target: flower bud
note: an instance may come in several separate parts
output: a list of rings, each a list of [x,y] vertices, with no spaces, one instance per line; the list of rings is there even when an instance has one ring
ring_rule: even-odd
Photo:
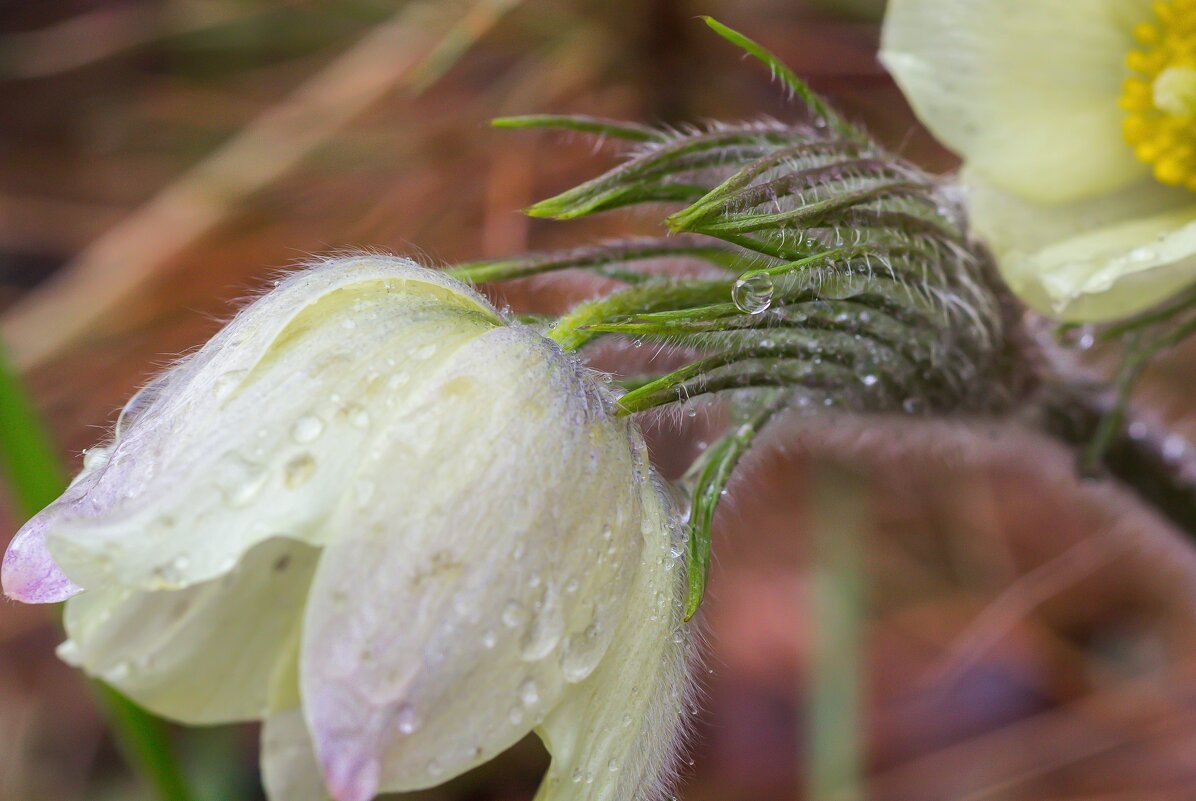
[[[89,452],[83,472],[62,497],[23,527],[4,556],[4,592],[23,602],[67,601],[62,656],[159,714],[194,724],[263,719],[263,771],[270,798],[366,801],[377,793],[432,787],[489,759],[536,729],[554,758],[539,798],[631,799],[660,784],[676,739],[687,672],[688,634],[681,625],[682,531],[648,464],[643,440],[631,421],[613,416],[609,391],[575,359],[530,329],[508,324],[480,295],[445,276],[402,260],[370,256],[332,261],[288,277],[242,312],[207,344],[138,394],[123,411],[112,445]]]

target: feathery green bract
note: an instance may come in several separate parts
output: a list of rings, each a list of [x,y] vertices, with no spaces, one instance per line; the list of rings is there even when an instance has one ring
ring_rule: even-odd
[[[815,116],[816,123],[828,125],[840,135],[848,139],[867,140],[867,135],[846,121],[825,101],[796,76],[790,68],[776,56],[753,40],[709,16],[702,16],[701,19],[715,32],[769,67],[774,76],[778,77],[793,94],[800,98]]]
[[[692,501],[690,520],[690,534],[687,550],[687,567],[689,583],[686,601],[685,620],[691,619],[698,610],[708,581],[711,552],[711,536],[714,514],[737,464],[750,447],[757,434],[766,426],[769,420],[789,404],[783,392],[774,391],[766,394],[755,396],[746,416],[732,426],[731,431],[707,449],[692,465],[683,483],[690,486]]]
[[[760,427],[781,410],[924,413],[996,409],[1007,402],[1014,377],[1008,374],[1001,296],[984,255],[969,246],[961,207],[930,176],[884,150],[830,108],[771,53],[741,34],[707,18],[710,27],[771,68],[808,109],[813,120],[791,124],[769,120],[688,128],[660,128],[575,117],[506,118],[502,127],[557,127],[630,141],[623,163],[593,179],[529,207],[528,214],[565,220],[632,205],[668,203],[665,222],[671,237],[606,243],[599,246],[458,266],[453,274],[476,282],[508,279],[566,269],[584,269],[624,282],[626,288],[580,304],[547,326],[546,335],[567,349],[578,350],[600,337],[618,336],[699,354],[675,370],[626,382],[615,413],[633,414],[710,395],[729,398],[740,422],[709,447],[689,475],[693,493],[689,552],[690,614],[696,609],[706,585],[712,517],[726,483]],[[652,259],[689,261],[700,268],[685,274],[647,269]]]
[[[704,261],[725,270],[735,265],[735,256],[731,248],[703,238],[672,237],[668,238],[640,238],[577,248],[570,251],[540,254],[533,253],[514,258],[461,263],[446,271],[455,278],[473,283],[479,283],[508,280],[568,269],[582,269],[632,282],[651,279],[653,274],[638,268],[645,262],[671,258],[690,258]]]
[[[661,131],[659,139],[641,144],[626,162],[603,175],[556,196],[539,202],[525,210],[530,216],[560,219],[571,219],[597,212],[645,202],[691,202],[699,199],[724,177],[781,145],[796,143],[805,134],[801,129],[770,122],[758,122],[731,126],[716,124],[705,130]]]

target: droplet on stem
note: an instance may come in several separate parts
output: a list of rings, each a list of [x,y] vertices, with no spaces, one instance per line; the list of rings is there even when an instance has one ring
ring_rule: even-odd
[[[732,290],[732,299],[735,305],[741,312],[749,314],[761,314],[771,306],[774,289],[771,277],[766,273],[756,273],[743,275],[736,281]]]

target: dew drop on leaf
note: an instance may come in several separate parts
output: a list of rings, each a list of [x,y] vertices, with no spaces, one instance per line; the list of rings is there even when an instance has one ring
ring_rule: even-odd
[[[760,314],[767,310],[771,304],[774,290],[772,279],[765,273],[756,273],[739,279],[735,282],[732,292],[732,299],[735,305],[741,312],[749,314]]]

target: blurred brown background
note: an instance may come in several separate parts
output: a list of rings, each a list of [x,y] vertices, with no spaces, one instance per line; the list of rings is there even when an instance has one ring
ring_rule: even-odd
[[[574,112],[666,123],[796,114],[765,73],[708,32],[694,15],[711,14],[757,38],[890,147],[939,172],[955,163],[921,130],[875,58],[880,0],[552,0],[396,3],[382,0],[0,0],[0,335],[20,362],[67,462],[104,435],[121,404],[164,362],[211,336],[234,302],[309,255],[361,248],[411,255],[435,264],[558,246],[648,228],[651,221],[619,213],[567,225],[527,219],[517,209],[594,174],[612,162],[581,137],[489,130],[486,120],[505,113]],[[807,797],[807,678],[813,663],[808,478],[832,454],[867,474],[863,634],[865,797],[879,801],[1190,799],[1196,796],[1196,640],[1193,636],[1193,558],[1176,534],[1108,486],[1075,481],[1069,455],[1013,425],[875,426],[845,422],[827,437],[780,425],[735,482],[716,529],[716,564],[706,608],[705,698],[679,796],[688,801],[787,801]],[[52,655],[58,636],[46,609],[0,603],[0,801],[147,798],[106,737],[81,679]],[[181,747],[206,799],[257,798],[254,732],[233,727],[188,734]],[[438,801],[530,799],[545,757],[530,740],[499,761],[425,796]],[[656,458],[667,472],[681,470],[719,418],[712,409],[693,420],[666,418],[652,428]],[[1156,394],[1172,417],[1188,415],[1187,358],[1178,357],[1156,377]],[[549,309],[563,302],[559,283],[534,279],[503,291],[515,307]],[[20,525],[0,499],[0,545]]]

